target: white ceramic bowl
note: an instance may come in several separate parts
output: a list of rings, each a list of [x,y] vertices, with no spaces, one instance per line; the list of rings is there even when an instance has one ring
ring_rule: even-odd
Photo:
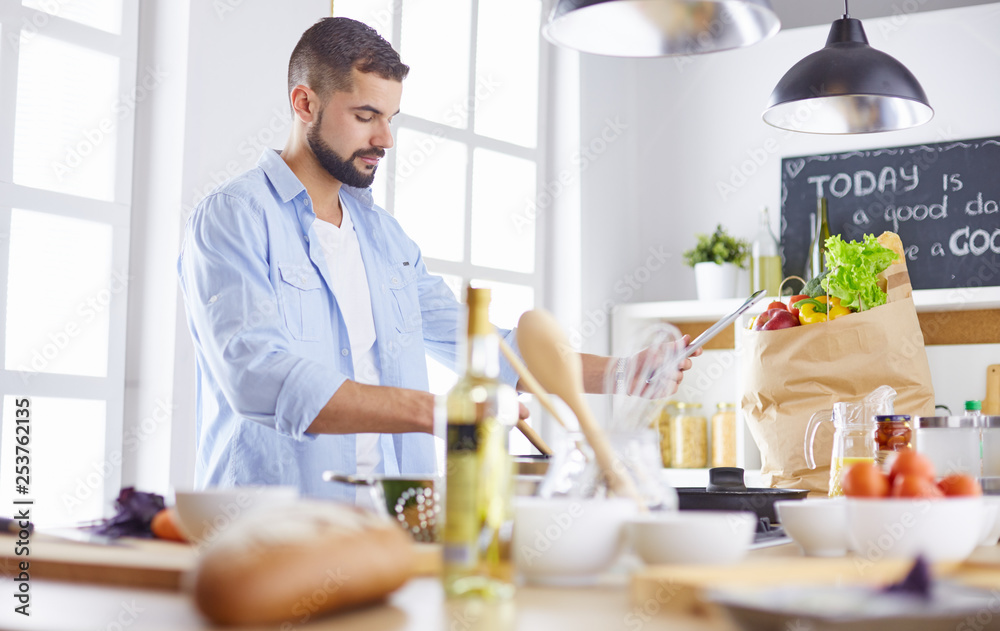
[[[951,497],[930,499],[888,498],[882,499],[848,498],[846,502],[849,545],[856,554],[871,561],[883,558],[912,558],[922,553],[928,561],[962,561],[969,555],[983,537],[983,526],[986,516],[985,502],[982,497]]]
[[[722,511],[684,511],[641,514],[630,521],[634,551],[648,564],[721,564],[734,563],[743,558],[753,541],[758,519],[754,513]]]
[[[180,530],[189,540],[199,544],[210,543],[227,530],[235,522],[246,516],[265,510],[272,510],[286,504],[294,502],[299,496],[297,488],[289,486],[247,486],[231,488],[219,488],[175,493],[175,504]]]
[[[1000,497],[996,496],[984,496],[984,516],[982,532],[982,536],[979,542],[979,546],[992,546],[997,544],[1000,539]]]
[[[604,499],[517,497],[514,501],[515,512],[514,531],[515,558],[518,571],[527,581],[571,584],[589,582],[613,564],[623,549],[625,522],[638,511],[635,501],[625,498]]]
[[[799,500],[784,500],[775,502],[778,520],[785,531],[802,549],[807,556],[826,557],[844,556],[847,552],[848,545],[846,501],[842,498],[806,498]]]

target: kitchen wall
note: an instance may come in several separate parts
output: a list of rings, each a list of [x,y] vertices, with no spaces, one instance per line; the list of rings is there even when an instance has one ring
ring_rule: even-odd
[[[688,58],[626,59],[581,55],[582,115],[581,148],[592,155],[582,177],[582,206],[583,348],[591,352],[608,351],[607,312],[615,303],[695,299],[694,271],[684,265],[680,254],[694,244],[694,233],[708,233],[720,222],[738,236],[752,239],[761,207],[768,206],[777,233],[781,157],[938,141],[1000,134],[996,105],[1000,98],[1000,3],[867,20],[863,21],[871,45],[901,60],[920,80],[936,113],[931,123],[912,130],[855,136],[821,136],[780,131],[763,123],[760,115],[776,82],[796,61],[824,46],[829,25],[783,30],[766,42],[744,49]]]

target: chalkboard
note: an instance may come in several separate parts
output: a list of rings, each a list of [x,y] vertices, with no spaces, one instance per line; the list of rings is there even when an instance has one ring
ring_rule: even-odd
[[[914,289],[1000,286],[1000,137],[987,138],[789,158],[782,159],[781,232],[784,275],[803,275],[813,229],[811,223],[820,196],[827,197],[829,230],[847,240],[860,240],[863,234],[878,235],[887,230],[898,233],[906,251],[907,264]]]

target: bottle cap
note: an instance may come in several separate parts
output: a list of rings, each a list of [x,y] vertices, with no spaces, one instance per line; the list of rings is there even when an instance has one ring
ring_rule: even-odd
[[[965,410],[970,411],[981,410],[981,400],[966,400],[965,403]]]

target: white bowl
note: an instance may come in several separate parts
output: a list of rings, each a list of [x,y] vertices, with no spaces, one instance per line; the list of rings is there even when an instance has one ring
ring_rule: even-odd
[[[514,531],[515,559],[519,573],[528,581],[571,584],[589,582],[615,562],[622,550],[624,541],[624,523],[637,512],[636,503],[630,499],[516,497],[514,501],[515,512]]]
[[[294,501],[299,497],[298,488],[289,486],[246,486],[230,488],[216,488],[197,491],[175,492],[175,506],[178,518],[178,526],[188,540],[199,544],[210,543],[230,528],[232,524],[249,515],[266,510],[271,510]]]
[[[922,553],[928,561],[962,561],[969,555],[983,537],[983,526],[986,514],[983,497],[950,497],[929,499],[891,498],[880,499],[850,498],[846,499],[847,513],[847,528],[850,547],[858,555],[873,561],[883,558],[912,558]]]
[[[982,531],[982,536],[979,542],[979,546],[992,546],[997,544],[1000,539],[1000,497],[996,496],[984,496],[984,517]]]
[[[713,511],[686,511],[641,514],[630,521],[634,551],[648,564],[721,564],[734,563],[743,558],[752,543],[759,517],[749,512]]]
[[[806,498],[799,500],[784,500],[775,502],[778,520],[785,531],[802,549],[806,556],[827,557],[843,556],[847,553],[848,545],[846,502],[841,498]]]

